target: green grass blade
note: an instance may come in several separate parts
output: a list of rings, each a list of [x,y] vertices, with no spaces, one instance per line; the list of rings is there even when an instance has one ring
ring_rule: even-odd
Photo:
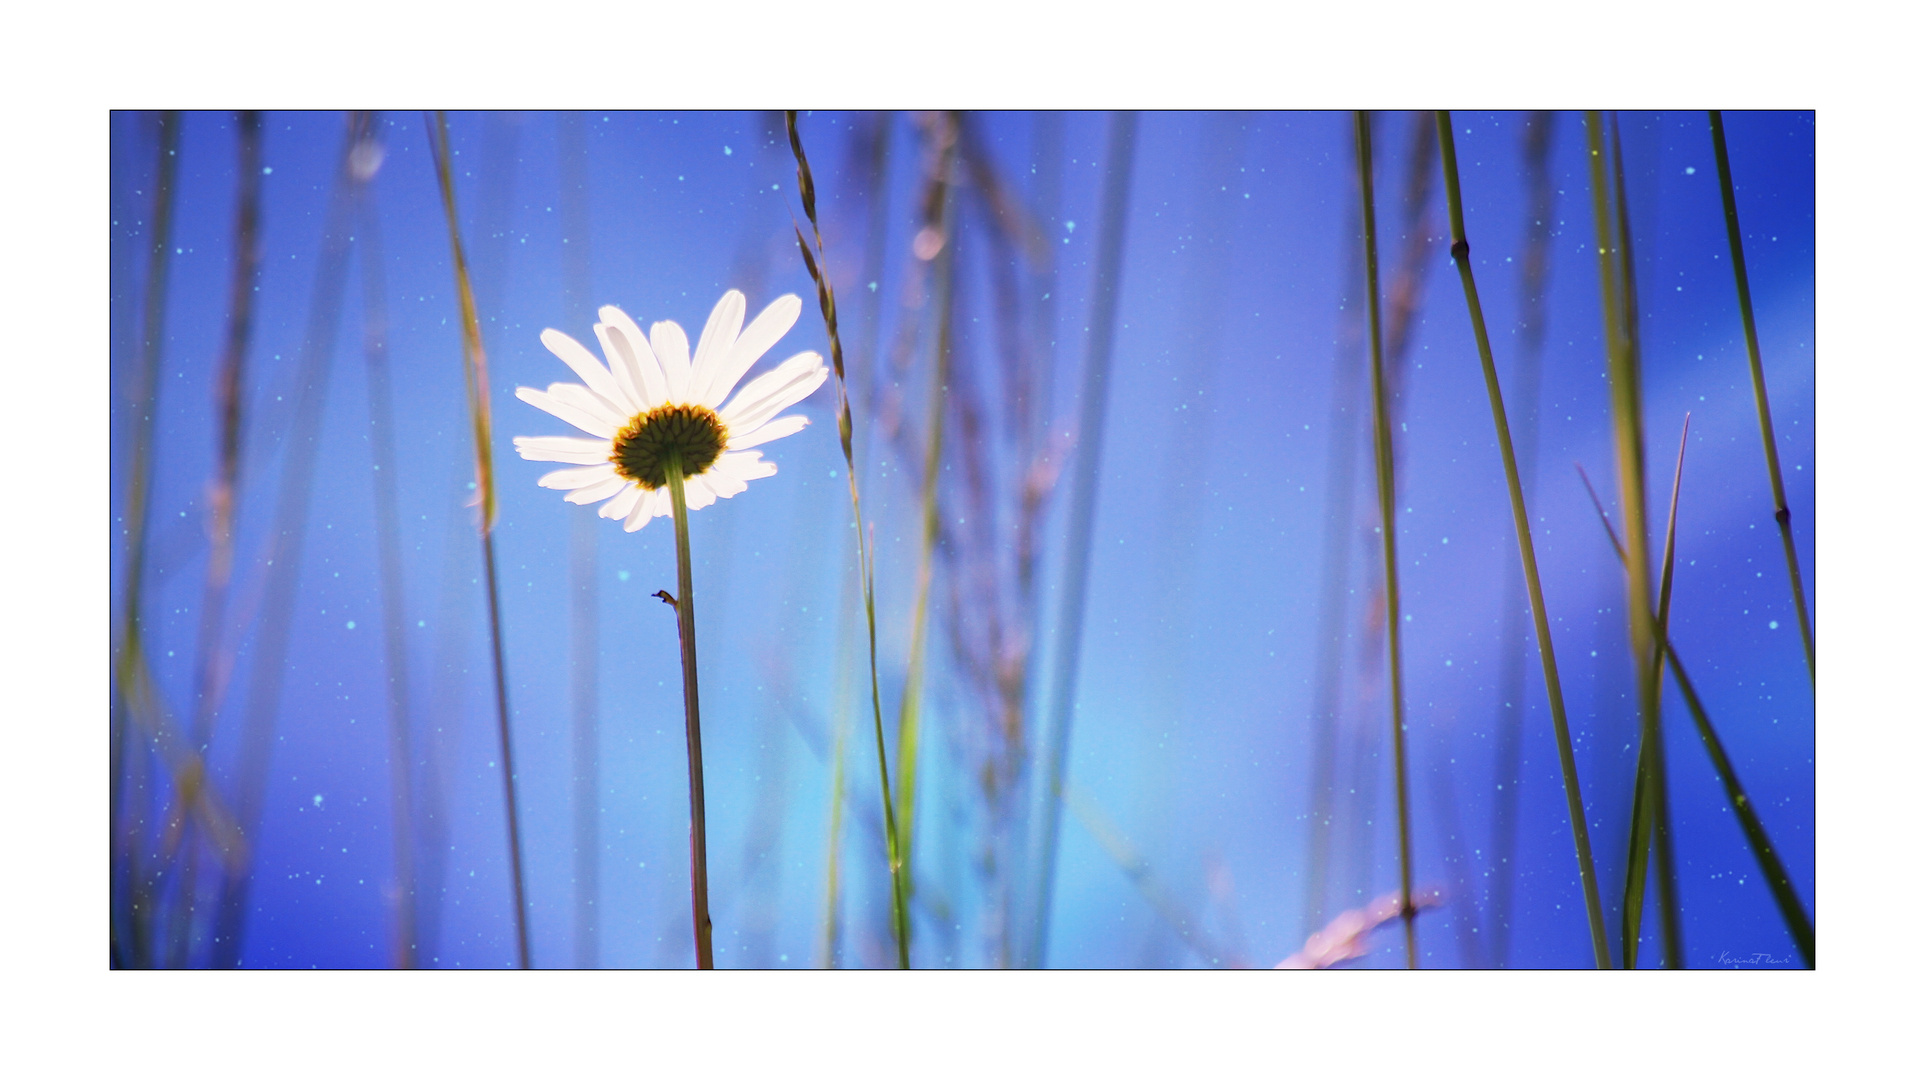
[[[1743,831],[1778,906],[1788,930],[1808,965],[1815,966],[1815,946],[1813,926],[1767,833],[1740,782],[1694,686],[1685,671],[1674,645],[1667,640],[1664,649],[1672,672]],[[1609,541],[1622,566],[1625,553],[1592,484],[1580,465],[1578,471]]]
[[[1508,490],[1523,572],[1525,577],[1563,777],[1595,960],[1600,968],[1610,968],[1609,951],[1573,749],[1524,496],[1507,417],[1469,256],[1470,249],[1463,218],[1462,199],[1449,112],[1439,112],[1437,120],[1451,224],[1452,256],[1460,276],[1478,348]]]
[[[1718,170],[1726,225],[1762,441],[1774,505],[1774,517],[1779,528],[1787,566],[1788,577],[1800,629],[1808,671],[1815,683],[1814,638],[1793,538],[1762,367],[1759,346],[1721,112],[1713,109],[1708,115]]]
[[[1377,243],[1369,114],[1358,110],[1355,119],[1370,335],[1374,443],[1387,607],[1392,739],[1397,803],[1400,880],[1407,966],[1416,968],[1415,908],[1412,902],[1412,861],[1402,680],[1400,595],[1397,575],[1394,456],[1384,375],[1382,330],[1378,289]]]
[[[515,769],[509,721],[496,560],[491,534],[497,511],[493,474],[488,372],[473,289],[460,236],[445,112],[437,112],[428,130],[450,240],[452,262],[457,288],[465,362],[464,367],[476,459],[476,487],[480,502],[479,526],[485,567],[499,747],[502,754],[502,771],[515,916],[518,967],[531,966]]]
[[[813,177],[798,132],[796,111],[785,112],[788,136],[797,163],[799,195],[815,236],[815,253],[797,228],[797,244],[815,286],[831,349],[833,369],[836,378],[838,431],[847,469],[855,527],[858,534],[859,568],[862,578],[869,645],[872,710],[892,893],[892,914],[899,968],[909,968],[907,902],[902,859],[884,739],[876,659],[876,624],[873,575],[873,535],[864,531],[853,451],[853,425],[832,284],[816,260],[823,247],[815,213]]]

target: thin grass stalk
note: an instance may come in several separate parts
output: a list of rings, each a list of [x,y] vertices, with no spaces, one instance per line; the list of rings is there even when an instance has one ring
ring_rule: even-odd
[[[1459,176],[1449,113],[1441,110],[1437,118],[1452,237],[1451,255],[1460,277],[1478,349],[1509,495],[1521,566],[1525,578],[1558,750],[1595,960],[1600,968],[1611,967],[1608,943],[1569,727],[1524,495],[1510,429],[1470,259]]]
[[[311,493],[346,276],[352,220],[351,159],[356,137],[351,125],[344,131],[317,263],[292,406],[274,522],[263,558],[265,578],[260,599],[265,618],[253,646],[253,668],[236,773],[235,808],[241,832],[258,852],[258,833],[275,741],[275,735],[305,543]],[[253,873],[250,863],[231,865],[216,917],[213,966],[236,967],[240,961]]]
[[[1076,470],[1072,483],[1062,598],[1058,616],[1055,664],[1049,691],[1050,738],[1045,750],[1043,802],[1033,939],[1027,956],[1031,966],[1045,966],[1064,782],[1075,701],[1107,395],[1108,374],[1113,347],[1138,116],[1133,110],[1112,113],[1103,196],[1103,212],[1076,447]]]
[[[1710,110],[1709,122],[1719,177],[1726,226],[1762,442],[1774,505],[1774,514],[1784,549],[1790,587],[1799,624],[1808,672],[1815,684],[1815,658],[1814,639],[1785,495],[1763,370],[1734,190],[1721,111]]]
[[[570,651],[573,776],[574,883],[575,967],[589,970],[600,966],[600,934],[599,903],[601,894],[600,789],[598,703],[599,670],[599,595],[596,588],[599,536],[596,518],[586,514],[570,514]],[[589,258],[592,240],[587,201],[587,158],[580,113],[564,113],[556,119],[561,188],[559,202],[564,239],[563,274],[565,307],[568,320],[591,311]]]
[[[1523,720],[1521,704],[1525,690],[1526,623],[1530,610],[1521,568],[1507,565],[1505,589],[1505,657],[1500,679],[1501,709],[1494,755],[1498,788],[1493,801],[1489,899],[1490,956],[1496,968],[1509,967],[1511,923],[1517,875],[1518,817],[1522,779]],[[1524,161],[1532,198],[1526,209],[1527,243],[1519,265],[1522,308],[1518,329],[1516,458],[1521,489],[1528,495],[1534,493],[1539,423],[1538,410],[1551,230],[1557,192],[1549,167],[1554,112],[1540,110],[1527,121],[1524,143]]]
[[[876,626],[873,575],[873,536],[864,532],[852,444],[853,427],[842,348],[837,326],[833,289],[827,274],[818,266],[817,255],[823,251],[815,210],[813,178],[799,136],[796,111],[785,112],[788,136],[797,161],[799,195],[816,240],[815,253],[797,228],[797,243],[808,270],[817,287],[818,299],[830,345],[837,386],[838,433],[848,475],[862,577],[869,644],[872,706],[888,858],[892,885],[892,913],[899,968],[909,968],[906,898],[893,796],[891,791],[881,714],[876,657]]]
[[[1647,858],[1655,836],[1660,862],[1660,888],[1667,879],[1663,868],[1670,863],[1669,832],[1664,821],[1650,817],[1646,791],[1647,776],[1656,775],[1663,750],[1662,742],[1641,744],[1633,800],[1633,823],[1631,828],[1622,929],[1627,969],[1635,967],[1647,873]],[[1676,515],[1689,422],[1687,412],[1681,438],[1667,525],[1666,539],[1661,566],[1658,612],[1656,617],[1657,637],[1660,642],[1668,641],[1668,616],[1674,563]],[[1666,966],[1679,967],[1675,954],[1681,952],[1678,928],[1667,918],[1662,927],[1666,951]],[[1653,657],[1653,678],[1661,682],[1663,654]],[[1661,910],[1673,910],[1667,903]]]
[[[1614,227],[1601,115],[1596,111],[1586,112],[1593,208],[1600,277],[1620,498],[1626,517],[1628,558],[1627,609],[1638,695],[1642,742],[1654,742],[1659,736],[1655,680],[1651,676],[1651,660],[1656,654],[1651,604],[1650,558],[1645,509],[1644,462],[1640,399],[1635,358],[1628,343],[1621,286],[1622,232]],[[1643,813],[1650,813],[1656,785],[1646,784],[1643,796],[1634,803]],[[1635,931],[1623,943],[1627,960],[1635,959]],[[1634,815],[1634,831],[1640,819]]]
[[[111,719],[110,775],[112,779],[110,819],[118,824],[124,808],[122,793],[128,751],[127,714],[135,673],[141,665],[141,615],[153,465],[153,439],[169,265],[168,250],[171,236],[181,119],[177,110],[160,114],[152,235],[143,296],[140,355],[135,372],[134,415],[126,521],[126,574],[115,671],[115,707]],[[127,940],[124,949],[115,941],[112,954],[135,966],[152,966],[148,929],[143,923],[143,889],[137,833],[130,831],[116,862],[120,895],[125,898]]]
[[[217,417],[216,470],[209,486],[207,527],[209,551],[197,639],[191,746],[204,747],[209,743],[223,669],[231,658],[221,647],[221,629],[232,576],[233,538],[243,412],[245,359],[253,321],[253,302],[260,264],[261,115],[256,111],[239,111],[235,117],[238,138],[234,263],[229,295],[229,317],[214,392]],[[189,959],[198,906],[198,855],[190,825],[183,839],[181,874],[168,967],[186,967]]]
[[[841,846],[846,779],[847,742],[852,719],[854,690],[852,677],[851,632],[861,588],[859,564],[853,576],[843,575],[837,622],[836,687],[833,718],[834,732],[831,767],[829,821],[825,875],[825,906],[821,967],[832,968],[840,967],[841,906]],[[859,559],[859,537],[855,542]]]
[[[1346,301],[1340,322],[1325,454],[1324,507],[1315,663],[1316,679],[1311,708],[1313,731],[1306,889],[1302,933],[1306,938],[1324,925],[1334,824],[1339,727],[1343,702],[1343,655],[1350,610],[1357,447],[1363,322],[1358,305]],[[1362,285],[1361,254],[1355,246],[1345,245],[1344,280],[1346,291]],[[1347,227],[1361,228],[1360,215],[1353,201],[1346,215]]]
[[[369,188],[378,165],[377,114],[365,113],[358,118],[357,163],[355,171],[363,303],[364,348],[367,372],[370,446],[375,465],[373,481],[377,553],[381,589],[390,743],[390,791],[396,889],[395,967],[406,969],[417,966],[419,950],[416,898],[410,685],[405,625],[406,595],[401,546],[397,464],[387,337],[385,266],[378,211]]]
[[[1808,965],[1815,967],[1815,945],[1813,925],[1752,803],[1746,794],[1692,681],[1687,675],[1675,647],[1668,639],[1664,642],[1665,656],[1698,732],[1769,887],[1790,934]],[[1578,471],[1609,541],[1622,567],[1626,555],[1591,482],[1580,465]]]
[[[663,462],[672,502],[677,559],[677,597],[667,598],[677,614],[682,669],[688,756],[691,821],[690,842],[692,914],[698,969],[713,969],[712,925],[709,914],[704,780],[701,745],[693,591],[683,468],[679,453],[671,451]]]
[[[1200,919],[1180,902],[1164,884],[1154,868],[1095,802],[1075,784],[1065,784],[1064,800],[1072,813],[1161,919],[1209,966],[1243,967],[1242,959],[1205,933]]]
[[[1358,172],[1360,186],[1370,342],[1375,456],[1387,606],[1392,735],[1397,802],[1400,881],[1407,967],[1417,968],[1415,925],[1416,908],[1412,902],[1412,860],[1401,663],[1400,599],[1397,575],[1394,459],[1384,375],[1383,350],[1378,291],[1377,243],[1369,113],[1359,110],[1355,115]]]
[[[913,857],[915,832],[922,687],[926,665],[928,610],[934,571],[934,555],[939,536],[939,486],[953,336],[955,237],[955,200],[949,178],[959,137],[956,118],[948,116],[936,122],[948,126],[949,137],[943,141],[936,168],[940,207],[937,217],[941,247],[936,256],[935,285],[938,307],[936,329],[932,347],[927,428],[920,502],[921,539],[908,653],[908,664],[898,723],[897,762],[899,848],[903,866],[904,886],[913,900],[915,881]]]
[[[1630,600],[1633,648],[1639,685],[1640,753],[1633,800],[1632,853],[1627,868],[1626,934],[1621,942],[1627,967],[1634,967],[1640,932],[1643,885],[1652,832],[1658,833],[1659,862],[1658,893],[1668,964],[1681,962],[1681,953],[1672,943],[1678,923],[1675,879],[1669,847],[1668,788],[1662,742],[1659,682],[1661,656],[1651,603],[1648,539],[1643,498],[1646,490],[1642,422],[1640,322],[1635,281],[1635,261],[1617,116],[1611,115],[1611,152],[1603,153],[1601,116],[1586,114],[1593,137],[1593,179],[1601,179],[1608,160],[1612,180],[1604,186],[1612,198],[1616,246],[1606,259],[1619,304],[1608,316],[1617,321],[1619,335],[1611,373],[1614,421],[1618,443],[1621,492],[1627,500],[1634,489],[1638,499],[1634,510],[1627,506],[1627,532],[1634,532],[1631,550],[1644,576]],[[1610,246],[1607,232],[1600,246]]]
[[[473,291],[460,236],[451,168],[451,150],[444,111],[436,111],[429,126],[429,140],[434,159],[450,238],[452,259],[459,298],[465,361],[464,367],[474,439],[480,531],[486,575],[492,659],[514,905],[518,967],[531,967],[514,764],[509,723],[496,562],[491,533],[497,511],[493,477],[488,376]]]

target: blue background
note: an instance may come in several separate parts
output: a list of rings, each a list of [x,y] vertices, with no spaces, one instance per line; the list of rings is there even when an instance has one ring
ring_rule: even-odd
[[[1345,825],[1322,912],[1307,902],[1311,740],[1332,425],[1343,422],[1344,327],[1359,303],[1350,115],[1150,113],[1138,129],[1069,778],[1133,845],[1187,925],[1217,948],[1193,948],[1074,816],[1064,818],[1048,963],[1082,967],[1274,965],[1326,917],[1395,888],[1396,847],[1380,657],[1364,619],[1376,548],[1366,428],[1357,421],[1338,799]],[[580,114],[586,237],[565,232],[563,120],[547,115],[450,115],[458,198],[492,372],[502,611],[535,964],[578,963],[569,632],[573,507],[533,482],[550,467],[514,457],[509,438],[564,430],[511,393],[571,377],[537,340],[551,326],[585,341],[600,303],[696,332],[723,289],[744,289],[752,307],[813,288],[793,248],[794,159],[768,114]],[[1813,710],[1766,485],[1708,133],[1702,112],[1621,116],[1642,313],[1647,449],[1658,521],[1682,415],[1691,412],[1671,632],[1800,893],[1814,912]],[[712,903],[720,966],[806,966],[820,962],[840,596],[851,561],[847,494],[828,387],[802,406],[814,425],[765,449],[781,473],[691,517],[701,628]],[[510,965],[514,942],[455,284],[421,116],[390,114],[373,191],[382,229],[404,571],[422,965]],[[395,912],[388,713],[357,249],[333,353],[241,963],[248,967],[385,966],[394,956]],[[1435,189],[1420,255],[1429,260],[1398,400],[1399,535],[1417,882],[1447,894],[1418,924],[1424,965],[1485,963],[1500,672],[1507,656],[1504,579],[1517,558],[1489,412]],[[1559,114],[1549,166],[1556,185],[1533,521],[1613,936],[1623,868],[1637,725],[1621,578],[1570,461],[1582,462],[1610,506],[1615,488],[1582,123]],[[685,966],[690,962],[686,778],[673,621],[651,592],[673,584],[672,532],[595,520],[599,746],[600,965]],[[227,314],[236,178],[232,117],[185,116],[157,412],[145,625],[148,661],[177,714],[190,704],[206,557],[205,490],[215,464],[213,385]],[[893,390],[914,419],[926,401],[926,346],[897,379],[860,344],[915,332],[905,286],[922,164],[913,119],[895,116],[877,273],[864,274],[872,204],[858,155],[874,116],[804,116],[854,388],[865,510],[875,525],[883,714],[891,731],[904,677],[918,549],[918,465],[872,427]],[[237,671],[208,750],[217,791],[232,784],[261,619],[257,606],[331,189],[346,127],[340,113],[271,114],[264,133],[262,266],[249,366],[231,642]],[[1813,607],[1813,116],[1739,112],[1726,120],[1780,455]],[[917,874],[948,917],[917,910],[917,966],[991,963],[972,750],[984,714],[955,673],[941,560],[929,653]],[[1072,434],[1089,318],[1108,118],[1068,114],[1056,154],[1031,113],[971,116],[973,132],[1054,253],[1053,326],[1053,433]],[[1790,954],[1790,941],[1674,692],[1665,708],[1687,962],[1710,967],[1721,952]],[[1586,966],[1591,956],[1543,691],[1528,656],[1511,965]],[[1453,115],[1472,248],[1501,374],[1511,381],[1527,208],[1519,114]],[[111,143],[114,596],[119,600],[139,309],[152,212],[155,133],[150,115],[117,113]],[[849,738],[844,964],[888,962],[886,886],[866,712]],[[966,192],[959,225],[956,366],[991,377],[999,335],[985,219]],[[1398,266],[1413,115],[1377,117],[1379,222],[1386,281]],[[1029,700],[1042,702],[1063,559],[1067,473],[1045,530],[1040,635]],[[827,344],[812,302],[770,360]],[[587,245],[588,296],[569,298],[565,241]],[[1401,966],[1401,948],[1387,931],[1363,964]],[[1035,201],[1052,166],[1061,171],[1058,209]]]

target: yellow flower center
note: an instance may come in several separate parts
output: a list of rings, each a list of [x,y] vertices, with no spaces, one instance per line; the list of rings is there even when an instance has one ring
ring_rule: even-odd
[[[679,459],[685,478],[703,474],[720,456],[728,441],[728,430],[714,410],[701,405],[663,405],[632,419],[614,438],[611,459],[618,474],[652,491],[667,485],[667,463],[671,456]]]

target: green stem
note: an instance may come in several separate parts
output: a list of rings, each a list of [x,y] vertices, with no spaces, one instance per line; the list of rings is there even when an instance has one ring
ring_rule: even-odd
[[[1566,794],[1595,960],[1600,969],[1612,966],[1573,749],[1523,491],[1488,334],[1469,258],[1469,246],[1464,223],[1460,184],[1448,111],[1439,111],[1437,119],[1452,234],[1452,255],[1459,272],[1475,335],[1507,483],[1520,558],[1526,582]]]
[[[1784,490],[1760,354],[1721,111],[1712,109],[1709,114],[1712,139],[1719,175],[1724,212],[1759,424],[1774,506],[1774,516],[1780,532],[1792,595],[1801,633],[1808,673],[1815,682],[1815,661],[1814,640]]]
[[[1657,655],[1651,604],[1650,558],[1646,520],[1643,443],[1637,359],[1627,337],[1625,299],[1620,293],[1623,253],[1621,246],[1629,224],[1619,221],[1615,238],[1601,114],[1591,110],[1586,116],[1595,230],[1599,264],[1620,498],[1626,518],[1628,567],[1627,610],[1638,691],[1641,744],[1655,744],[1660,735],[1656,689],[1652,661]],[[1654,770],[1640,773],[1646,790],[1636,807],[1662,812],[1661,793],[1656,787],[1656,760],[1646,759]],[[1636,925],[1631,925],[1623,944],[1627,962],[1635,960]],[[1640,820],[1634,808],[1634,832]],[[1639,861],[1634,857],[1633,874]]]
[[[1378,276],[1377,247],[1369,114],[1359,109],[1355,116],[1365,253],[1366,287],[1369,313],[1375,460],[1386,588],[1392,734],[1397,802],[1401,905],[1408,967],[1417,967],[1415,924],[1416,910],[1412,902],[1412,861],[1401,665],[1400,601],[1396,559],[1394,503],[1395,499],[1394,456],[1384,376]]]
[[[676,600],[684,692],[687,745],[689,761],[691,892],[698,969],[713,969],[712,928],[709,912],[704,790],[699,713],[696,642],[691,563],[683,469],[679,454],[671,452],[664,461],[672,505],[677,559],[678,593]]]
[[[864,530],[853,452],[853,423],[832,285],[798,228],[796,233],[799,250],[815,284],[829,342],[836,381],[838,432],[847,470],[857,541],[868,635],[872,707],[887,849],[892,887],[892,912],[899,968],[909,968],[907,907],[893,799],[890,786],[881,712],[876,656],[877,642],[873,576],[873,537]],[[799,136],[796,111],[785,113],[788,135],[797,163],[799,196],[814,233],[817,253],[823,249],[815,212],[813,178]]]
[[[1808,966],[1815,966],[1815,942],[1813,926],[1764,827],[1741,784],[1693,684],[1686,673],[1674,645],[1665,640],[1665,654],[1698,731],[1732,805],[1788,929]],[[1591,483],[1580,465],[1579,472],[1604,529],[1622,566],[1625,554]]]
[[[438,111],[429,134],[449,231],[462,325],[466,379],[477,470],[476,485],[480,503],[480,527],[486,573],[492,662],[495,687],[498,739],[502,757],[504,792],[514,902],[518,966],[525,969],[531,965],[515,774],[507,697],[496,563],[491,531],[496,515],[496,499],[493,479],[487,369],[473,290],[459,231],[445,111]]]

